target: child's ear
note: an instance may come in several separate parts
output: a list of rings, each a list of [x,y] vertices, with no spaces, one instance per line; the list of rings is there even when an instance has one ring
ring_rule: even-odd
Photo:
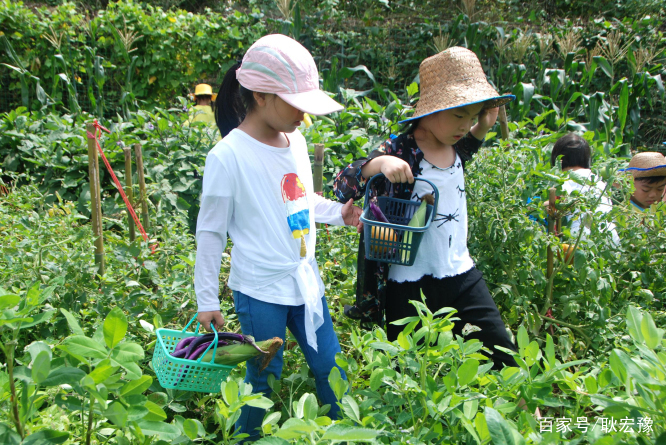
[[[266,105],[267,99],[267,93],[257,92],[253,92],[253,94],[256,104],[260,107],[262,107]]]

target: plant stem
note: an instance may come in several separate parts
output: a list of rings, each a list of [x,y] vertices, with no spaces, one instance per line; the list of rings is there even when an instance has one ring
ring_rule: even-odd
[[[425,352],[421,360],[421,389],[425,391],[426,385],[426,378],[427,364],[429,348],[430,338],[430,331],[429,329],[426,335],[425,348]]]
[[[567,327],[576,331],[584,338],[588,347],[591,342],[590,338],[589,338],[581,328],[585,326],[579,326],[573,325],[569,323],[540,314],[538,315],[545,321],[549,321]]]
[[[18,433],[22,439],[25,438],[25,433],[19,417],[18,402],[13,374],[13,368],[14,352],[16,344],[16,340],[13,340],[7,344],[9,350],[5,350],[5,354],[7,358],[7,371],[9,379],[11,399],[10,400],[12,408],[12,419],[16,427]]]
[[[88,417],[88,424],[86,436],[86,440],[85,444],[90,445],[91,441],[92,430],[93,422],[93,414],[94,400],[91,396],[90,403],[90,407]]]
[[[554,277],[555,275],[553,268],[554,260],[554,253],[552,247],[548,246],[547,249],[547,273],[546,275],[548,280],[546,292],[546,303],[542,310],[542,314],[550,308],[552,297]],[[550,235],[554,233],[555,229],[554,225],[556,220],[555,215],[556,210],[555,206],[556,200],[556,191],[554,187],[549,188],[549,205],[548,228],[548,234]]]
[[[539,313],[539,315],[543,317],[547,311],[551,306],[554,277],[558,274],[567,263],[566,253],[563,260],[548,278],[548,286],[546,296],[546,300],[544,305]],[[596,209],[605,195],[609,187],[613,182],[613,176],[612,174],[603,191],[598,196],[594,202],[592,209]],[[573,253],[577,249],[585,229],[581,223],[581,226],[575,243],[573,249]],[[554,212],[554,207],[552,207],[552,208]]]

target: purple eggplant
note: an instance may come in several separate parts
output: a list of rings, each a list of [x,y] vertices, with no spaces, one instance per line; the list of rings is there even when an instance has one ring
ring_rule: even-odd
[[[185,348],[186,352],[185,356],[187,359],[190,355],[191,351],[195,350],[201,343],[205,342],[209,342],[213,341],[215,337],[215,333],[209,333],[202,335],[196,336],[194,340],[189,343]]]
[[[196,360],[205,352],[208,347],[215,339],[215,333],[207,333],[207,334],[190,337],[187,338],[193,338],[184,346],[170,355],[176,358],[184,358],[188,360]],[[266,354],[266,352],[259,348],[252,337],[238,333],[226,332],[217,332],[218,343],[217,347],[226,346],[234,342],[241,343],[247,343],[251,345],[260,352]],[[178,376],[178,384],[186,378],[190,366],[186,365],[181,368],[182,372]]]
[[[181,339],[176,346],[175,351],[174,349],[173,353],[176,353],[183,349],[184,349],[198,336],[192,336]]]
[[[185,357],[187,350],[184,348],[177,351],[172,352],[170,355],[175,358],[185,358]]]
[[[213,341],[208,341],[210,342],[205,342],[199,345],[196,350],[193,350],[186,358],[190,360],[195,360],[199,358],[206,350],[208,347],[212,342]],[[224,340],[218,340],[218,344],[217,345],[218,347],[222,346],[226,346],[230,343]]]
[[[389,222],[377,204],[371,200],[369,204],[369,206],[375,218],[378,222],[389,223]]]
[[[247,337],[242,334],[229,332],[219,332],[218,334],[218,338],[221,339],[239,342],[243,342],[241,343],[247,342],[246,338]]]

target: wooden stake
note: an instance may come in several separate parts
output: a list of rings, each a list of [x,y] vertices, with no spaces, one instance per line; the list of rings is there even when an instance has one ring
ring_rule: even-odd
[[[88,152],[91,206],[91,211],[95,250],[94,258],[100,275],[104,274],[105,267],[104,262],[104,247],[102,231],[101,193],[100,189],[99,168],[98,154],[95,139],[88,138]],[[95,127],[90,123],[86,125],[88,134],[95,134]]]
[[[323,168],[324,152],[325,148],[324,144],[315,144],[314,157],[313,185],[315,193],[323,193]],[[318,228],[321,228],[321,224],[317,224]]]
[[[125,167],[126,183],[125,192],[130,203],[133,205],[133,188],[131,150],[128,146],[123,148],[125,159]],[[129,235],[130,242],[134,242],[136,237],[135,232],[135,225],[134,220],[128,209],[128,213],[127,215],[128,219]]]
[[[555,205],[556,203],[556,189],[553,187],[549,189],[549,199],[548,222],[548,233],[551,234],[555,232],[555,226],[556,220],[554,216],[556,211]],[[554,253],[553,249],[549,245],[547,252],[547,278],[549,281],[547,292],[547,298],[549,299],[552,294],[552,289],[553,281],[550,279],[553,273],[554,267]]]
[[[140,144],[136,143],[134,146],[136,161],[140,192],[142,212],[142,219],[144,230],[148,231],[150,224],[148,210],[146,189],[144,171],[143,161],[142,156],[142,149]]]
[[[502,140],[508,140],[509,138],[509,130],[507,121],[507,117],[505,107],[504,105],[503,105],[499,107],[499,112],[498,116],[500,125],[501,135]]]

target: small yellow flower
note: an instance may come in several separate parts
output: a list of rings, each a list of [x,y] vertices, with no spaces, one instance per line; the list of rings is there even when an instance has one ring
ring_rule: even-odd
[[[175,23],[176,21],[177,20],[173,17],[169,17],[168,19],[171,23]]]

